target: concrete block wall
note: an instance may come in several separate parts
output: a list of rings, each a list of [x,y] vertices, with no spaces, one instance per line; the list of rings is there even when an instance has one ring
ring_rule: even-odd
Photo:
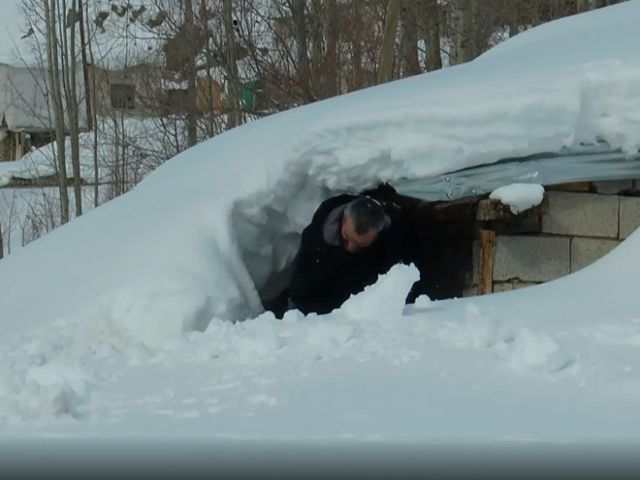
[[[617,238],[619,230],[619,219],[620,197],[616,195],[604,195],[588,193],[564,192],[548,192],[549,206],[549,213],[542,218],[542,232],[547,234],[612,238]]]
[[[542,229],[540,234],[515,235],[497,235],[493,270],[493,292],[499,292],[511,290],[549,281],[584,268],[611,251],[640,226],[640,197],[617,195],[621,191],[627,192],[636,186],[636,181],[592,182],[592,190],[601,193],[548,191],[549,211],[542,217]],[[476,241],[473,254],[473,273],[465,295],[478,295],[479,273],[479,248]]]
[[[570,237],[554,237],[526,236],[497,236],[493,274],[494,281],[504,281],[517,280],[527,282],[545,282],[570,273]]]

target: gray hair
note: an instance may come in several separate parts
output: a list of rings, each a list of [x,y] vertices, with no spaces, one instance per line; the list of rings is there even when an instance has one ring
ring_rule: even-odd
[[[378,232],[389,226],[391,222],[380,202],[368,196],[360,196],[349,203],[344,210],[344,215],[352,220],[357,234],[362,235],[367,233],[373,230]]]

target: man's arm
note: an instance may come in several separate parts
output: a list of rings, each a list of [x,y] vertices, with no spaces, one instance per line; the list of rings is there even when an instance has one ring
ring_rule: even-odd
[[[330,212],[335,208],[352,200],[357,197],[347,194],[325,200],[317,209],[310,224],[304,229],[298,253],[296,257],[292,277],[290,283],[290,297],[296,308],[306,314],[310,312],[327,313],[340,305],[342,296],[336,282],[336,266],[329,253],[329,248],[323,238],[323,230],[324,224]]]
[[[335,308],[333,304],[335,295],[334,287],[335,283],[332,279],[333,269],[327,255],[326,246],[322,245],[322,239],[310,225],[303,233],[300,248],[295,260],[294,268],[290,284],[290,297],[295,307],[306,314],[311,312],[326,313]]]

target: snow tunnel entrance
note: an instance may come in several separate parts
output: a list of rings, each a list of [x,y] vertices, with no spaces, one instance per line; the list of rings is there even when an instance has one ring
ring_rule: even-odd
[[[478,226],[476,220],[478,203],[483,197],[479,196],[450,201],[430,202],[399,194],[387,185],[362,192],[386,202],[392,202],[401,207],[409,222],[415,247],[411,250],[410,261],[420,270],[421,278],[414,286],[407,299],[409,303],[422,294],[427,294],[432,300],[462,297],[471,277],[474,239],[478,238]],[[305,187],[296,198],[282,194],[268,203],[258,206],[253,202],[237,205],[233,215],[234,225],[242,258],[253,280],[263,308],[281,316],[287,308],[288,286],[302,231],[310,221],[313,214],[322,201],[336,193],[323,190],[311,191]]]
[[[408,219],[416,247],[411,251],[410,260],[420,270],[420,279],[413,287],[407,298],[409,303],[422,294],[427,294],[431,299],[438,300],[501,291],[501,284],[494,283],[493,267],[496,248],[496,237],[540,235],[543,215],[548,211],[548,201],[514,215],[507,205],[488,198],[488,194],[469,196],[450,201],[429,201],[399,194],[388,185],[360,192],[400,206]],[[259,206],[255,200],[237,204],[233,219],[242,258],[255,287],[258,307],[281,316],[287,308],[288,286],[302,231],[309,223],[316,209],[325,199],[340,193],[320,188],[312,188],[307,184],[293,195],[284,191]]]

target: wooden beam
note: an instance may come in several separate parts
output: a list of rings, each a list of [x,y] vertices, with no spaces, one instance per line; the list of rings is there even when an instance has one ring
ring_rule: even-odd
[[[479,201],[476,215],[476,219],[480,221],[509,220],[521,219],[533,216],[539,216],[548,212],[549,205],[548,203],[548,199],[545,195],[541,204],[532,207],[517,214],[512,213],[509,206],[501,203],[499,200],[487,198]]]
[[[551,191],[558,191],[581,192],[590,192],[590,182],[586,181],[582,182],[575,182],[545,186],[546,190]]]
[[[493,289],[493,272],[495,253],[496,236],[494,231],[482,229],[484,230],[480,230],[480,286],[479,284],[480,294],[485,294],[492,293]]]

